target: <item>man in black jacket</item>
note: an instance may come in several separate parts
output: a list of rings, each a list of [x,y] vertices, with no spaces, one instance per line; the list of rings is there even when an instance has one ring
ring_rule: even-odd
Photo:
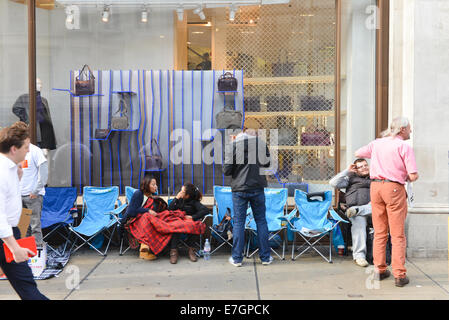
[[[240,267],[242,264],[245,239],[244,235],[245,225],[248,203],[250,204],[254,217],[256,223],[259,242],[259,255],[263,265],[269,265],[273,260],[270,254],[270,249],[268,241],[268,229],[265,214],[266,213],[264,189],[267,185],[266,179],[265,175],[261,171],[261,167],[270,167],[270,156],[268,148],[265,143],[259,138],[254,130],[250,129],[246,129],[235,137],[231,136],[232,142],[226,146],[225,155],[225,162],[223,165],[223,171],[225,175],[232,176],[231,186],[234,211],[233,234],[233,242],[232,255],[229,259],[230,263],[235,266]]]
[[[369,165],[365,159],[358,159],[345,170],[340,173],[330,180],[330,185],[335,188],[340,189],[346,189],[345,196],[347,209],[346,214],[352,224],[351,228],[352,238],[352,244],[353,258],[356,264],[362,267],[369,266],[366,257],[366,242],[367,236],[366,232],[367,222],[372,213],[370,198],[370,184]]]

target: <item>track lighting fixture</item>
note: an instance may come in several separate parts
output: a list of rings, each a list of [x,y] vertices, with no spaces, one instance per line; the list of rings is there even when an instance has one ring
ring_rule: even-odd
[[[176,10],[178,18],[179,21],[183,21],[183,19],[184,9],[182,7],[178,7]]]
[[[110,8],[107,6],[105,6],[102,13],[102,21],[106,23],[109,21],[110,12]]]
[[[202,6],[200,6],[193,11],[193,12],[199,16],[201,20],[205,20],[206,18],[202,8]]]

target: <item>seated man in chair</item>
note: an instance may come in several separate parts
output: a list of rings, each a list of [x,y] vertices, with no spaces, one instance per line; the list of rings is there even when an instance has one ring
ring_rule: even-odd
[[[345,170],[341,172],[331,179],[329,183],[333,187],[339,189],[346,189],[346,204],[348,208],[346,214],[352,224],[351,228],[352,238],[352,244],[353,258],[356,264],[364,268],[369,265],[366,259],[366,242],[367,238],[366,229],[368,220],[371,216],[372,212],[370,200],[370,182],[369,165],[365,159],[358,159]]]

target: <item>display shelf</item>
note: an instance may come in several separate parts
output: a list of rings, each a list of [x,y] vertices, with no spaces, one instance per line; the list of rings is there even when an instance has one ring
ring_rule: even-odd
[[[335,79],[334,75],[324,75],[322,76],[312,76],[290,77],[277,77],[265,78],[267,77],[259,78],[248,78],[244,79],[244,85],[255,85],[278,84],[298,84],[321,83],[334,83]]]
[[[137,93],[133,91],[112,91],[112,93],[119,94],[132,94],[137,95]]]
[[[148,172],[162,172],[166,170],[166,168],[162,168],[164,169],[145,169],[141,171]]]
[[[278,84],[299,84],[322,83],[335,83],[335,75],[320,75],[318,76],[311,76],[289,77],[268,77],[252,78],[248,78],[244,79],[244,85],[255,85]],[[342,76],[341,79],[344,80],[346,76]]]
[[[323,150],[330,150],[334,148],[334,146],[271,146],[269,148],[271,149],[275,149],[284,151],[304,151]]]
[[[239,92],[237,91],[217,91],[217,93],[222,93],[223,94],[227,93],[231,93],[235,94]]]
[[[60,91],[69,92],[72,97],[83,97],[100,96],[104,96],[103,94],[99,94],[85,95],[74,95],[72,91],[68,89],[62,89],[56,88],[52,88],[52,90],[56,91]]]
[[[283,116],[288,116],[307,117],[328,116],[334,116],[336,112],[332,111],[282,111],[280,112],[247,112],[245,113],[245,117],[257,118],[265,118]]]

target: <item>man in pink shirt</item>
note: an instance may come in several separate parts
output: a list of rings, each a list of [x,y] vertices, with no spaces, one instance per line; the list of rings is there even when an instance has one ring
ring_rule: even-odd
[[[399,117],[393,120],[389,130],[382,133],[382,138],[373,141],[355,152],[356,157],[363,158],[371,158],[370,178],[372,179],[370,194],[372,207],[372,219],[375,232],[373,246],[373,258],[377,280],[382,280],[389,277],[390,273],[387,269],[386,260],[386,246],[388,238],[388,232],[390,232],[392,244],[392,267],[396,286],[402,287],[410,282],[406,275],[405,262],[406,251],[405,222],[407,211],[407,196],[404,184],[408,181],[413,182],[419,179],[413,149],[404,141],[410,139],[411,127],[407,118]]]

